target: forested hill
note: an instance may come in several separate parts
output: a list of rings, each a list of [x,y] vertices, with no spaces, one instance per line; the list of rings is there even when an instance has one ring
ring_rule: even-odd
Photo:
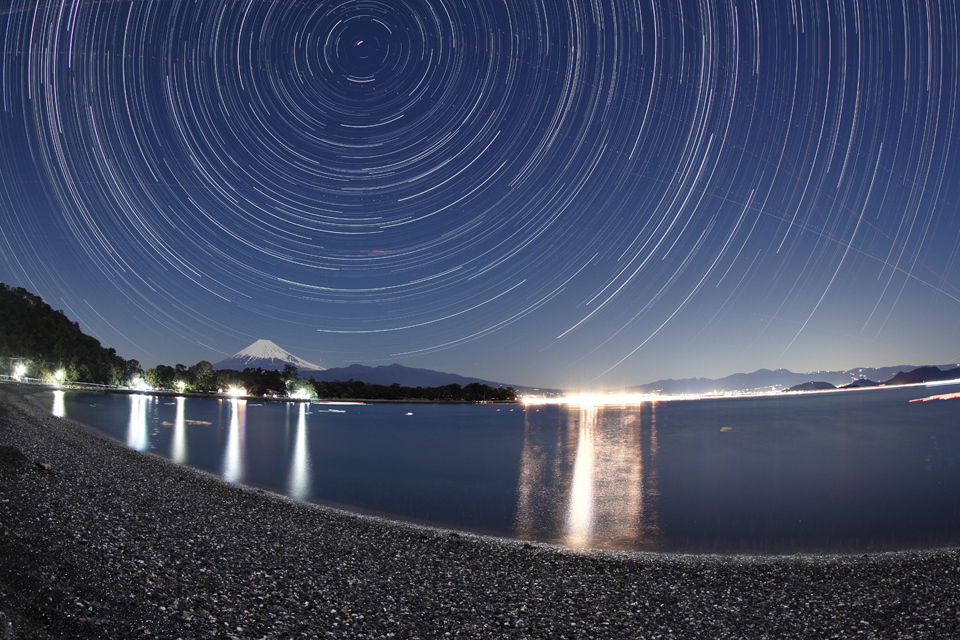
[[[63,371],[66,380],[111,385],[126,385],[131,377],[139,372],[140,366],[136,360],[125,360],[111,348],[104,348],[98,340],[83,333],[76,322],[71,322],[62,311],[54,310],[38,296],[20,288],[15,288],[0,282],[0,373],[11,373],[15,365],[23,363],[27,368],[26,376],[33,378],[50,378],[58,371]]]

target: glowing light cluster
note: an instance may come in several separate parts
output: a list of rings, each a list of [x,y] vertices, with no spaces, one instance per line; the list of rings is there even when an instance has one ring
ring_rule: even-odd
[[[622,405],[641,404],[647,402],[655,402],[681,398],[677,396],[665,397],[654,394],[624,394],[584,393],[582,394],[575,394],[559,397],[523,397],[522,400],[525,405],[544,405],[559,404],[584,407],[611,405]]]
[[[139,391],[143,392],[148,391],[154,391],[153,387],[141,378],[136,378],[138,379],[133,380],[130,388]]]
[[[303,400],[310,399],[312,395],[307,389],[303,388],[299,388],[292,391],[290,395],[291,398],[299,400]]]

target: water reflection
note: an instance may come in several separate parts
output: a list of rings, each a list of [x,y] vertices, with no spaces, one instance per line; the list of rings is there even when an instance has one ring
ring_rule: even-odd
[[[309,451],[307,441],[307,407],[306,403],[299,403],[299,414],[287,485],[288,495],[297,500],[305,500],[309,498],[311,481]]]
[[[559,423],[553,428],[540,416],[526,419],[524,446],[521,463],[515,535],[520,538],[549,539],[577,548],[656,549],[662,544],[656,513],[657,483],[657,444],[655,406],[645,405],[642,409],[585,406],[558,411],[556,419]],[[649,416],[649,426],[644,424],[644,415]]]
[[[521,413],[493,412],[487,407],[423,406],[399,423],[397,406],[347,407],[346,413],[310,413],[310,406],[203,399],[169,400],[141,396],[64,393],[65,414],[141,450],[150,450],[219,474],[233,482],[245,482],[310,500],[332,501],[448,526],[575,546],[701,552],[828,552],[956,546],[960,530],[960,465],[955,464],[960,445],[956,399],[908,403],[931,392],[913,387],[834,394],[597,407],[528,407]],[[54,412],[61,401],[53,388],[33,399]]]
[[[66,413],[64,397],[64,391],[60,390],[55,390],[53,393],[54,398],[53,399],[52,414],[57,417],[66,417]]]
[[[246,424],[246,400],[234,399],[229,401],[231,408],[231,418],[228,433],[227,445],[223,460],[222,471],[223,478],[228,482],[234,483],[243,481],[244,477],[245,447],[245,440],[244,436]]]
[[[178,464],[184,464],[187,460],[186,427],[185,422],[184,407],[185,397],[176,397],[176,416],[174,424],[174,431],[171,446],[171,459]]]
[[[138,394],[133,394],[129,396],[130,402],[130,412],[127,433],[127,446],[138,451],[146,451],[149,446],[149,441],[147,429],[147,411],[149,402],[152,398]]]
[[[593,537],[594,522],[595,448],[594,435],[596,431],[597,411],[594,407],[587,407],[580,410],[580,424],[570,486],[564,543],[572,547],[588,547]]]

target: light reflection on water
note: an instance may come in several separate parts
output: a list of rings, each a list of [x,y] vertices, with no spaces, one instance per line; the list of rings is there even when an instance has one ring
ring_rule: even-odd
[[[222,465],[222,476],[227,482],[236,483],[244,482],[245,476],[245,455],[246,451],[245,442],[246,418],[247,401],[240,399],[229,400],[231,418],[228,430],[228,438]]]
[[[176,416],[173,428],[174,432],[171,447],[171,460],[179,464],[183,464],[187,462],[187,443],[185,417],[185,397],[176,397]]]
[[[52,415],[59,417],[65,417],[66,413],[64,401],[64,391],[60,390],[55,390],[53,393],[53,398]]]
[[[310,496],[311,475],[309,450],[307,440],[307,404],[301,403],[298,408],[299,413],[287,485],[287,493],[293,498],[299,500],[307,500]]]
[[[47,391],[37,400],[53,413],[92,425],[138,451],[149,451],[220,474],[225,481],[265,487],[296,499],[333,503],[390,516],[493,534],[587,548],[719,552],[849,551],[960,544],[960,399],[910,403],[931,393],[921,388],[803,397],[794,396],[615,406],[519,407],[509,412],[490,406],[370,405],[330,409],[304,403],[288,404]]]
[[[147,428],[147,411],[149,403],[154,399],[151,397],[134,394],[130,396],[130,408],[127,437],[126,440],[127,446],[138,451],[146,451],[149,446],[149,440]]]
[[[569,483],[569,492],[564,541],[567,545],[578,548],[589,547],[593,543],[595,498],[594,489],[596,479],[595,472],[595,454],[594,439],[596,432],[596,409],[591,407],[581,409],[576,450],[571,479]]]
[[[519,538],[549,540],[575,548],[654,549],[660,546],[661,534],[657,520],[656,501],[658,496],[656,467],[657,445],[655,406],[649,412],[650,424],[643,424],[644,412],[634,408],[584,406],[569,409],[556,431],[542,429],[542,418],[528,410],[518,486],[517,515],[513,534]]]

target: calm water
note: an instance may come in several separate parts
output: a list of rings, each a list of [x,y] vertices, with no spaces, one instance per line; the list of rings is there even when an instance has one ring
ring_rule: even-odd
[[[299,499],[338,504],[401,518],[505,536],[561,543],[574,547],[709,552],[861,551],[960,544],[960,399],[910,403],[911,399],[960,391],[960,385],[810,395],[670,402],[621,407],[417,405],[318,405],[48,392],[37,399],[54,413],[98,428],[137,450],[154,452],[181,463],[213,471],[228,481],[267,488]]]

